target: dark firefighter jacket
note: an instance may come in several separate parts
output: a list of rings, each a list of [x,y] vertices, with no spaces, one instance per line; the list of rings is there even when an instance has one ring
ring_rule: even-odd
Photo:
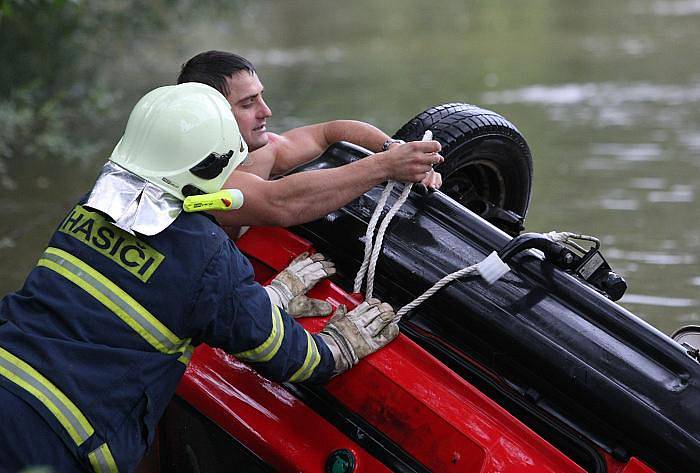
[[[164,231],[153,237],[136,237],[113,226],[100,214],[78,204],[60,225],[21,290],[5,297],[0,303],[0,386],[14,394],[39,413],[87,469],[101,472],[132,471],[154,437],[156,424],[174,393],[195,346],[203,342],[226,350],[272,380],[298,382],[323,382],[331,376],[333,359],[323,340],[310,334],[279,308],[272,306],[264,289],[253,281],[253,268],[217,224],[208,215],[183,213]],[[51,445],[3,445],[3,449],[51,448]]]

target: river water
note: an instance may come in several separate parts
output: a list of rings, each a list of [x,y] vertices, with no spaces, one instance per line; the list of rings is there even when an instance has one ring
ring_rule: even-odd
[[[599,236],[611,265],[626,277],[630,288],[620,303],[667,334],[680,325],[700,322],[700,54],[700,0],[618,0],[614,2],[582,2],[577,0],[479,1],[358,0],[346,3],[305,0],[202,2],[160,0],[152,2],[63,2],[38,8],[33,2],[16,2],[0,19],[0,294],[17,289],[36,261],[55,225],[77,197],[89,189],[96,173],[121,134],[131,107],[145,91],[174,81],[181,63],[198,51],[220,49],[238,52],[255,62],[274,113],[268,127],[273,131],[336,118],[365,120],[391,132],[428,106],[454,101],[469,102],[497,111],[513,122],[526,137],[534,155],[534,189],[526,231],[570,230]]]

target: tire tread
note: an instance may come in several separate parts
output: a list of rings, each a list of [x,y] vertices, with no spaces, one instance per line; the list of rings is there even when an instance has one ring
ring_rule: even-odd
[[[433,138],[442,144],[442,154],[448,160],[437,168],[441,173],[455,168],[448,163],[450,154],[459,153],[461,148],[466,144],[491,138],[495,140],[507,141],[517,149],[513,158],[517,160],[528,183],[513,208],[522,215],[526,214],[530,198],[532,171],[532,158],[530,150],[525,139],[519,131],[513,124],[498,113],[471,104],[456,102],[431,107],[415,116],[396,132],[393,137],[407,141],[421,140],[425,130],[433,130]]]

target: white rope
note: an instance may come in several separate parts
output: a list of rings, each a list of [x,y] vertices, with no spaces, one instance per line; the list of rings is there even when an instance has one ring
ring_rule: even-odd
[[[402,307],[396,314],[395,320],[399,320],[405,314],[417,307],[446,285],[455,280],[466,276],[479,275],[490,285],[494,283],[511,269],[503,262],[495,251],[481,261],[477,263],[446,275],[421,295],[411,302]]]
[[[367,271],[367,287],[365,295],[367,299],[372,298],[375,272],[376,266],[385,232],[391,220],[399,209],[407,199],[413,184],[406,184],[400,196],[391,208],[383,220],[377,233],[376,241],[373,243],[374,235],[374,230],[391,191],[396,183],[396,181],[388,181],[387,185],[383,191],[373,213],[367,228],[365,236],[365,249],[363,261],[354,281],[354,292],[360,292],[365,274]],[[428,141],[432,139],[432,132],[427,129],[421,141]]]
[[[542,234],[547,238],[557,243],[563,243],[568,244],[580,251],[585,253],[587,251],[579,245],[575,240],[584,240],[593,242],[596,248],[600,248],[600,241],[597,237],[571,232],[562,232],[550,231],[550,232]]]
[[[570,232],[561,232],[551,231],[543,234],[544,236],[552,241],[559,243],[567,242],[571,237],[577,237],[583,236]]]
[[[365,236],[365,248],[363,261],[354,281],[354,292],[360,292],[365,274],[367,274],[367,287],[365,295],[367,300],[372,297],[376,266],[381,250],[384,236],[391,220],[408,198],[413,184],[406,184],[397,200],[392,206],[382,221],[377,232],[376,239],[374,239],[374,230],[390,194],[396,182],[390,180],[382,193],[369,222]],[[396,320],[400,319],[404,314],[417,307],[447,284],[461,277],[479,274],[490,284],[494,282],[509,270],[508,266],[503,263],[494,251],[492,254],[480,262],[447,275],[437,282],[420,296],[400,309],[396,314]],[[432,140],[432,132],[427,130],[421,141]]]
[[[397,311],[395,319],[399,320],[404,315],[420,305],[447,284],[461,277],[473,275],[478,273],[478,263],[447,275],[441,279],[430,288],[417,298],[411,302],[407,304]]]
[[[376,240],[373,247],[368,269],[367,274],[367,283],[366,298],[368,299],[372,297],[373,293],[373,288],[376,266],[382,246],[383,239],[387,228],[391,220],[405,202],[412,188],[413,184],[411,183],[405,185],[401,194],[382,221],[377,234]]]
[[[396,314],[395,320],[400,320],[402,316],[420,305],[446,285],[455,280],[464,277],[479,274],[490,284],[494,282],[507,272],[507,267],[494,252],[481,262],[464,268],[447,275],[441,279],[421,295],[398,310]],[[599,240],[591,236],[570,232],[561,232],[551,231],[542,235],[554,242],[561,243],[575,244],[574,240],[586,240],[599,244]]]
[[[368,225],[365,236],[365,245],[364,258],[361,266],[356,276],[354,283],[354,293],[360,292],[363,280],[368,267],[373,245],[374,230],[388,198],[396,182],[397,181],[389,181],[382,193]]]
[[[413,185],[410,183],[405,185],[399,197],[387,213],[381,223],[374,241],[374,230],[388,198],[394,186],[398,182],[394,181],[389,181],[382,193],[368,225],[365,237],[365,250],[363,262],[356,276],[354,283],[354,292],[360,292],[365,274],[367,274],[367,287],[365,295],[367,299],[371,298],[373,293],[373,288],[376,266],[381,249],[384,236],[390,222],[407,199]]]

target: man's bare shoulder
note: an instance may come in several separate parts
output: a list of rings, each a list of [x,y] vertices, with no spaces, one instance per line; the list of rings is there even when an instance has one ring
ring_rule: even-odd
[[[274,147],[280,143],[283,139],[282,135],[270,132],[267,133],[268,139],[268,144],[262,148],[261,149],[261,150],[271,146]]]
[[[250,151],[245,161],[239,165],[232,175],[240,172],[253,174],[264,179],[268,179],[275,162],[278,153],[279,145],[279,135],[268,133],[268,143],[264,146],[253,151]]]
[[[268,143],[264,146],[252,152],[251,155],[256,156],[256,152],[258,156],[269,157],[277,158],[282,151],[284,147],[288,145],[290,139],[283,134],[279,134],[268,132]]]
[[[251,155],[269,153],[274,153],[283,144],[288,140],[284,135],[268,132],[267,135],[268,141],[266,145],[262,147],[251,152]]]

